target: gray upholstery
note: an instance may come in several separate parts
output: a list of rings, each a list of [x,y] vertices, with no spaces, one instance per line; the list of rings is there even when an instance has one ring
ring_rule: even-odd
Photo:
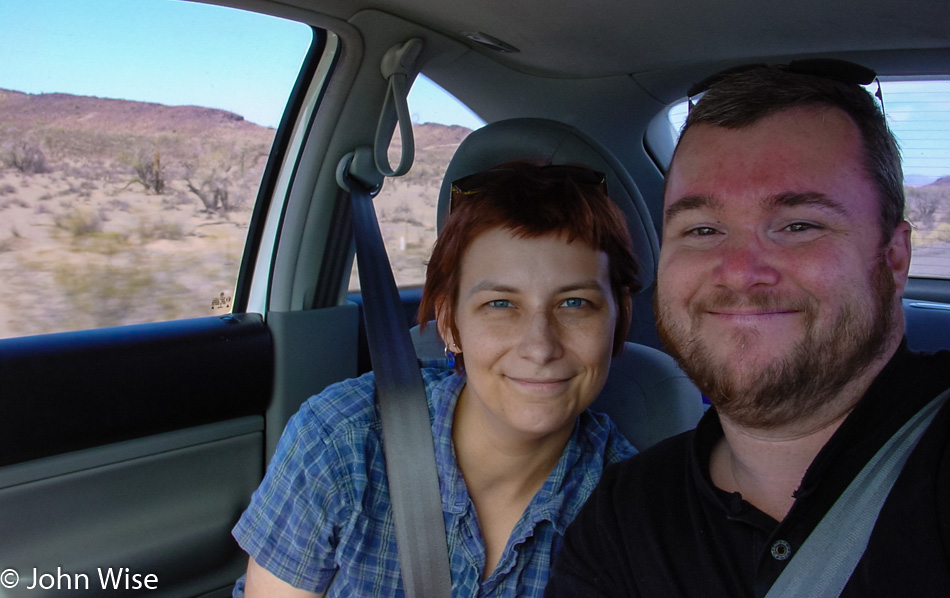
[[[606,174],[609,195],[625,214],[640,268],[640,281],[645,289],[654,282],[658,251],[658,241],[648,210],[636,186],[624,168],[604,146],[572,126],[548,120],[531,118],[519,118],[492,123],[470,134],[458,148],[446,171],[439,194],[437,225],[440,233],[450,208],[452,182],[467,175],[484,170],[501,163],[521,159],[536,159],[547,160],[554,164],[581,163]]]
[[[575,128],[565,124],[539,119],[522,118],[492,123],[474,132],[461,144],[447,169],[439,197],[438,227],[440,232],[450,207],[451,181],[514,159],[541,159],[556,163],[581,163],[606,173],[609,195],[621,208],[626,216],[645,289],[650,287],[654,279],[658,252],[658,242],[646,207],[634,183],[625,170],[606,148]],[[624,434],[641,451],[662,439],[692,428],[704,412],[700,393],[668,355],[647,346],[627,342],[623,353],[613,361],[606,386],[592,408],[609,414]],[[423,334],[416,327],[412,331],[413,341],[419,358],[442,357],[444,346],[431,322]],[[651,309],[649,293],[640,293],[637,313]]]

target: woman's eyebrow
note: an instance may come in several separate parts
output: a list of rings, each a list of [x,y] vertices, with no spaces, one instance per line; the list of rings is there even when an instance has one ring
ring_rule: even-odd
[[[483,280],[476,284],[468,291],[467,296],[471,297],[481,292],[490,292],[512,294],[518,293],[519,289],[515,287],[490,280]],[[569,283],[556,289],[556,293],[563,293],[581,290],[588,290],[604,292],[604,288],[600,281],[592,279]]]
[[[565,285],[557,289],[557,294],[581,290],[588,290],[601,292],[605,291],[601,282],[595,279],[591,279],[589,280]]]
[[[484,291],[503,293],[515,293],[519,290],[512,286],[503,284],[499,282],[491,280],[483,280],[474,285],[468,292],[467,295],[470,296],[474,295],[480,292],[486,292]]]

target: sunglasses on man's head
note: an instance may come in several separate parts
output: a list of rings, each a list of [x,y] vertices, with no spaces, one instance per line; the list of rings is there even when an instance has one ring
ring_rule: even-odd
[[[605,174],[584,166],[571,164],[559,164],[557,165],[546,165],[537,167],[536,173],[546,179],[557,181],[571,181],[578,185],[591,186],[602,186],[606,194],[606,179]],[[471,194],[484,190],[488,186],[502,184],[517,173],[526,171],[522,168],[513,168],[501,167],[478,172],[453,181],[451,190],[453,196]]]
[[[884,110],[884,104],[880,83],[874,70],[858,64],[842,60],[828,58],[799,59],[786,64],[775,65],[771,67],[792,73],[814,76],[837,81],[848,84],[864,86],[877,82],[877,89],[874,94],[880,102],[882,114]],[[713,74],[692,85],[687,92],[688,102],[690,110],[695,105],[694,98],[708,90],[713,86],[733,75],[757,69],[770,68],[768,64],[760,63],[732,67]]]

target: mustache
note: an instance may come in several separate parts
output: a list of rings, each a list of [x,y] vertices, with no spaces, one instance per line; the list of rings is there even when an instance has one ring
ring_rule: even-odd
[[[815,304],[806,297],[792,297],[766,292],[736,293],[727,289],[719,289],[694,301],[691,310],[694,315],[712,311],[739,310],[790,311],[813,313]]]

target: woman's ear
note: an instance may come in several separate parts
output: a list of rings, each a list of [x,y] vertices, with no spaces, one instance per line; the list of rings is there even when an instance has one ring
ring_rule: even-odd
[[[453,350],[453,346],[458,346],[458,341],[454,337],[452,332],[451,319],[452,315],[443,302],[436,306],[435,312],[437,329],[440,337],[445,345],[454,352],[461,352]]]

